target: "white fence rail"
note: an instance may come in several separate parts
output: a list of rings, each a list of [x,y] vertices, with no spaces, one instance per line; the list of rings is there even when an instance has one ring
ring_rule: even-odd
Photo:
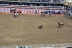
[[[16,45],[12,46],[0,46],[0,48],[64,48],[71,47],[72,48],[72,43],[65,43],[63,44],[40,44],[28,45],[20,45],[14,46]]]

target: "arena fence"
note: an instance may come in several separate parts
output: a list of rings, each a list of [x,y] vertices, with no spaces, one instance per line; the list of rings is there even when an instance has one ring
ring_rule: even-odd
[[[19,45],[7,46],[0,46],[0,48],[72,48],[72,43],[65,43],[63,44],[40,44],[28,45]]]
[[[11,13],[9,12],[13,9],[16,9],[17,11],[21,11],[23,15],[24,14],[42,14],[40,13],[46,11],[46,14],[49,14],[50,11],[52,11],[54,15],[54,11],[56,14],[59,10],[60,14],[62,14],[66,12],[65,8],[61,7],[23,7],[19,6],[21,7],[17,7],[13,6],[15,7],[11,6],[13,7],[9,6],[8,7],[4,6],[6,7],[0,7],[0,13]]]

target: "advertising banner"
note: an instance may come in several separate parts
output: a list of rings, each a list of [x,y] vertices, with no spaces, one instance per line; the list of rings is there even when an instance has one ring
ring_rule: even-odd
[[[10,8],[5,8],[5,12],[10,12]]]
[[[22,13],[27,13],[27,9],[22,9]]]
[[[34,14],[36,10],[37,9],[33,9]]]
[[[42,10],[40,8],[38,13],[41,14]]]
[[[4,8],[0,8],[0,12],[4,12]]]
[[[36,9],[38,15],[39,12],[39,9]]]
[[[33,13],[33,9],[30,9],[31,13]]]
[[[30,9],[28,9],[27,11],[29,14],[30,10]]]
[[[18,11],[22,11],[22,9],[15,9]]]
[[[34,13],[34,10],[32,9],[28,9],[28,13]]]
[[[24,9],[22,9],[22,13],[24,13]]]
[[[32,11],[36,14],[39,14],[39,9],[35,9]]]
[[[27,13],[27,9],[24,9],[24,13]]]

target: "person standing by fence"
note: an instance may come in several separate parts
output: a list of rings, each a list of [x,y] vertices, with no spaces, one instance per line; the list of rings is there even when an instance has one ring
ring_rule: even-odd
[[[18,14],[14,13],[14,17],[18,16],[16,15]]]
[[[42,16],[45,17],[46,15],[46,13],[45,12],[41,12],[41,18]]]
[[[41,18],[43,16],[43,12],[41,12]]]
[[[50,13],[50,16],[52,16],[52,12],[50,11],[49,15]]]
[[[46,15],[46,12],[43,13],[45,18]]]
[[[17,12],[17,16],[18,18],[18,14]]]

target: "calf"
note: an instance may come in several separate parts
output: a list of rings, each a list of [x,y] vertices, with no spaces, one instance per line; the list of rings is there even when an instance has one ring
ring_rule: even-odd
[[[61,23],[58,22],[59,27],[64,26],[64,25],[65,24]]]

